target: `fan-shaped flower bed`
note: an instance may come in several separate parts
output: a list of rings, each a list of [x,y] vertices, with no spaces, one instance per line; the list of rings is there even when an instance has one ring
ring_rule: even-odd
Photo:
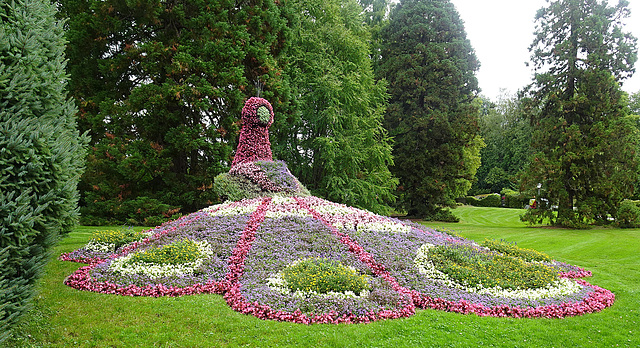
[[[460,313],[474,313],[481,316],[518,317],[561,317],[579,315],[604,309],[613,303],[614,295],[609,291],[575,278],[590,276],[590,271],[552,260],[546,255],[502,242],[485,241],[482,246],[468,240],[412,223],[389,218],[313,197],[277,197],[259,198],[213,206],[136,236],[138,240],[113,248],[114,241],[107,247],[94,238],[85,247],[61,256],[61,259],[88,263],[66,279],[66,284],[77,289],[130,296],[178,296],[202,293],[223,294],[227,302],[234,310],[261,318],[306,323],[356,323],[411,316],[417,308],[431,308]]]

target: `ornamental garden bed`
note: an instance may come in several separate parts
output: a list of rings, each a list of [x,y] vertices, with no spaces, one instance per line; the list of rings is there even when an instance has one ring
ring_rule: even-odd
[[[88,263],[67,278],[64,283],[79,290],[130,296],[180,296],[205,293],[222,294],[230,307],[239,312],[265,319],[303,323],[359,323],[412,316],[416,309],[429,308],[459,313],[499,317],[561,318],[599,311],[613,304],[615,297],[612,292],[576,278],[588,277],[592,273],[579,267],[556,261],[544,254],[499,241],[486,241],[479,244],[467,239],[413,223],[390,218],[313,197],[286,197],[276,196],[244,200],[213,206],[137,235],[120,231],[98,233],[83,247],[59,257],[64,260]]]

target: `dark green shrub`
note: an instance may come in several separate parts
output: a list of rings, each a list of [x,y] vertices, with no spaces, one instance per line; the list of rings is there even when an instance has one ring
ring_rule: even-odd
[[[89,206],[81,208],[81,223],[84,225],[118,225],[123,224],[143,226],[157,226],[174,218],[173,215],[177,213],[179,209],[171,206],[153,198],[141,196],[134,199],[126,200],[121,200],[113,199],[99,202],[95,202]]]
[[[467,196],[466,199],[467,204],[469,205],[481,207],[502,207],[502,202],[500,194],[487,194],[489,195],[473,196]]]
[[[84,154],[83,145],[84,139],[79,136],[75,122],[76,109],[66,95],[66,84],[63,31],[62,24],[55,20],[55,6],[45,0],[0,1],[0,328],[0,343],[7,338],[13,325],[29,307],[35,284],[49,256],[49,250],[56,242],[60,234],[67,234],[77,222],[77,184],[82,171]]]
[[[479,206],[479,201],[476,197],[472,196],[467,196],[465,200],[466,202],[466,204],[473,206]]]
[[[508,189],[504,189],[500,192],[504,198],[503,202],[503,206],[507,208],[524,209],[530,199],[523,194],[519,192],[512,190]]]
[[[498,194],[490,194],[480,200],[478,204],[482,207],[502,207],[502,200],[500,195]]]
[[[458,222],[461,220],[456,216],[448,209],[441,209],[431,215],[424,218],[424,221],[430,221],[451,222]]]
[[[636,202],[629,200],[625,200],[621,202],[617,212],[616,224],[622,228],[635,228],[640,227],[640,209]]]

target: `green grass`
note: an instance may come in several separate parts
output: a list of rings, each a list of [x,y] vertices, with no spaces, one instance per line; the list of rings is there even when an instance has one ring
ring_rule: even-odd
[[[453,211],[462,219],[458,224],[430,223],[426,225],[454,230],[463,236],[480,242],[486,238],[514,241],[521,247],[539,250],[559,260],[575,264],[593,271],[594,276],[587,281],[613,291],[617,295],[616,303],[602,312],[562,319],[523,319],[481,318],[474,315],[463,315],[431,310],[420,310],[411,318],[356,325],[305,325],[261,320],[232,311],[220,295],[202,295],[177,298],[136,298],[77,291],[62,284],[64,278],[82,265],[54,259],[61,253],[74,250],[85,243],[96,228],[80,227],[58,245],[40,285],[34,308],[25,318],[8,345],[19,347],[238,347],[476,347],[480,346],[515,347],[640,347],[640,230],[603,229],[577,230],[528,227],[517,218],[523,211],[497,208],[461,207]]]

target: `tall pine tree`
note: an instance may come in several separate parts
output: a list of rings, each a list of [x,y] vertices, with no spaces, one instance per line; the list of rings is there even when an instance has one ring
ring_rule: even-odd
[[[389,25],[381,31],[382,42],[381,59],[377,75],[389,81],[390,104],[385,117],[385,124],[395,142],[393,152],[395,164],[392,171],[400,179],[399,194],[402,203],[408,214],[428,218],[453,218],[443,207],[453,206],[455,198],[462,196],[469,190],[479,164],[479,151],[483,143],[478,136],[478,111],[472,102],[478,91],[477,79],[474,74],[480,66],[466,34],[463,23],[453,4],[448,0],[402,0],[391,13]]]
[[[217,200],[212,188],[212,179],[219,173],[227,169],[237,142],[239,114],[246,98],[257,94],[255,86],[260,82],[263,96],[269,99],[277,111],[286,104],[287,87],[283,85],[277,59],[284,43],[286,21],[281,11],[283,6],[272,0],[227,1],[223,0],[59,0],[63,15],[70,17],[68,35],[72,94],[78,103],[82,128],[90,131],[92,139],[86,174],[83,178],[84,217],[94,217],[90,222],[106,222],[110,220],[127,220],[131,223],[157,224],[180,208],[185,214],[203,207]]]
[[[617,82],[634,73],[633,65],[637,59],[636,38],[622,31],[623,21],[629,15],[628,2],[621,0],[617,6],[609,7],[607,1],[587,0],[556,0],[539,10],[536,16],[536,37],[530,48],[536,73],[534,82],[527,91],[526,100],[534,129],[532,144],[535,154],[523,177],[522,186],[535,192],[539,183],[545,204],[540,204],[538,209],[529,210],[524,219],[537,224],[548,218],[553,224],[577,227],[597,221],[605,221],[610,216],[615,216],[619,202],[633,194],[638,172],[637,146],[638,135],[630,120],[624,96]],[[558,213],[552,212],[552,207],[557,205]]]

